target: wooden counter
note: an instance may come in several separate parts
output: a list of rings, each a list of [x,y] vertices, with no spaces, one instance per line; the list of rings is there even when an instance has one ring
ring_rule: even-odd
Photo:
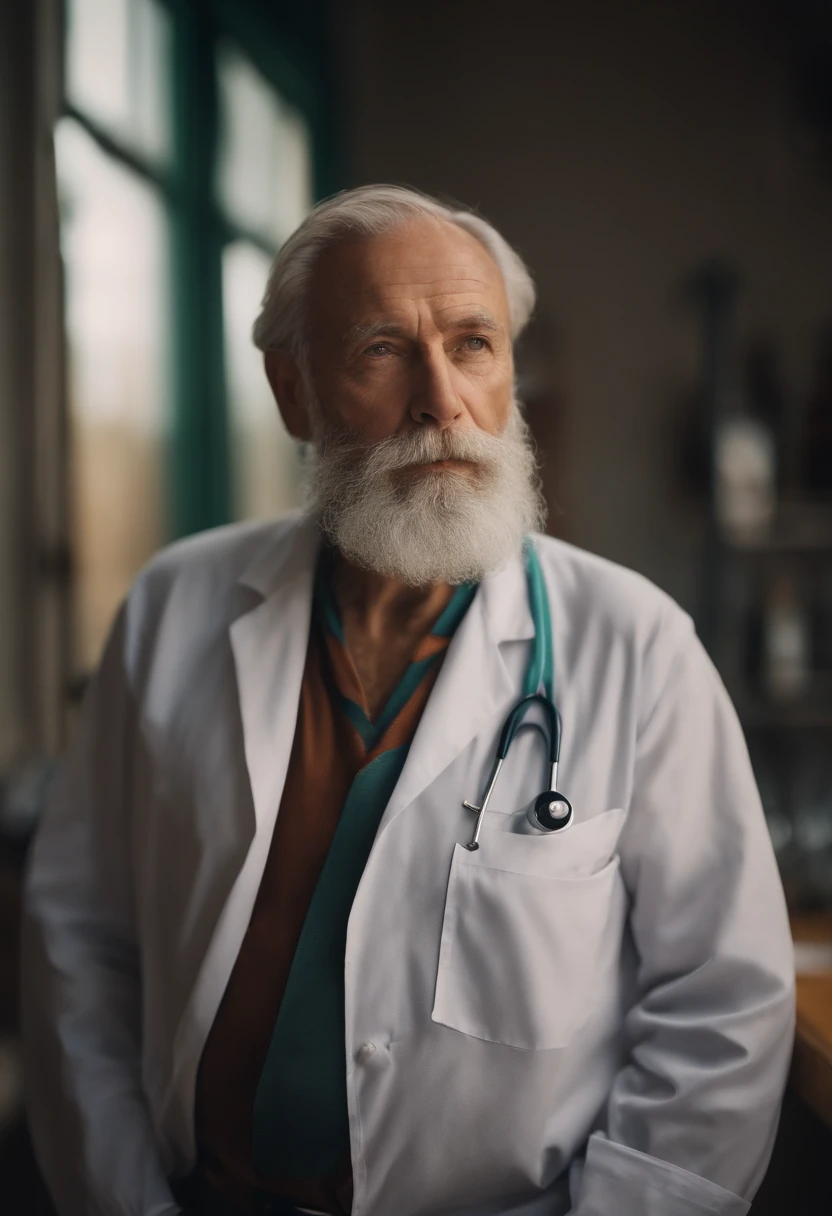
[[[795,1042],[790,1080],[792,1088],[832,1130],[832,969],[814,974],[797,974],[797,1018]],[[795,942],[832,944],[832,913],[823,915],[792,917],[792,930]]]

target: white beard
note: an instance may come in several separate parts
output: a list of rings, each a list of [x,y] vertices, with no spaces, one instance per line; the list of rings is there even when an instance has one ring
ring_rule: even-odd
[[[480,581],[486,573],[499,568],[520,551],[527,532],[542,529],[547,515],[530,431],[515,400],[507,425],[497,437],[472,426],[452,431],[426,427],[367,446],[345,428],[331,429],[311,443],[304,488],[304,506],[339,552],[355,565],[416,587],[441,582],[452,584]],[[444,459],[473,461],[473,468],[403,469]],[[313,418],[321,415],[313,402]]]

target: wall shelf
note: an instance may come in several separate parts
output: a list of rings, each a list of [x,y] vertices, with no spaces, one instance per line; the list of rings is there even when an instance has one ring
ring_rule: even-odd
[[[724,427],[744,405],[737,392],[733,319],[739,279],[731,267],[712,262],[694,278],[694,296],[701,320],[703,381],[701,394],[710,449],[710,474],[698,628],[732,698],[746,736],[792,910],[832,906],[832,669],[832,498],[781,490],[770,524],[746,535],[726,532],[722,521],[726,505],[737,520],[745,510],[743,475],[758,468],[764,446],[732,450],[744,456],[734,483],[725,480],[729,447],[720,447],[720,437],[733,433]],[[757,422],[774,427],[774,449],[780,462],[790,468],[779,445],[784,430],[782,414],[769,423],[761,411]],[[794,696],[774,699],[766,694],[770,686],[787,691],[791,682]],[[754,418],[754,399],[744,402]],[[734,484],[734,503],[724,497]],[[764,489],[759,490],[761,508],[765,507]]]

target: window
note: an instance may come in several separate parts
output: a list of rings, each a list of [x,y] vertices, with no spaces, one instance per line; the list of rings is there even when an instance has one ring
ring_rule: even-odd
[[[261,353],[251,344],[251,319],[256,315],[271,259],[258,247],[244,239],[228,243],[224,249],[222,268],[226,374],[230,428],[232,507],[233,518],[264,518],[284,513],[298,502],[299,474],[296,446],[284,428],[263,371]]]
[[[171,18],[158,0],[71,0],[67,7],[65,72],[67,101],[134,152],[158,163],[169,161],[172,150],[170,95]]]
[[[278,247],[302,220],[312,205],[310,146],[308,125],[300,112],[286,103],[271,87],[246,56],[231,43],[218,47],[218,71],[220,106],[220,135],[217,165],[217,187],[220,203],[231,223],[248,232],[258,234],[266,244]]]
[[[326,146],[326,61],[315,11],[286,28],[258,0],[204,0],[66,0],[65,113],[55,133],[65,279],[71,516],[74,556],[72,669],[80,675],[95,665],[115,610],[136,573],[158,547],[179,535],[228,520],[281,514],[298,501],[296,448],[282,425],[250,336],[272,257],[331,181],[322,182],[322,146]]]
[[[231,448],[231,512],[236,518],[265,517],[284,512],[296,504],[299,478],[295,445],[282,425],[262,370],[262,356],[251,345],[250,330],[261,300],[272,256],[307,214],[312,204],[311,142],[306,121],[300,112],[287,104],[236,46],[226,43],[218,47],[219,142],[216,172],[217,194],[230,227],[250,235],[226,243],[222,263],[223,307],[228,413]]]
[[[68,348],[67,389],[71,441],[70,498],[76,574],[72,646],[76,667],[86,671],[94,664],[115,609],[138,569],[167,538],[166,466],[170,404],[166,267],[169,263],[169,235],[165,209],[157,193],[144,180],[102,152],[93,139],[70,119],[63,119],[56,134],[56,154],[61,187],[62,253],[65,266],[65,311]]]

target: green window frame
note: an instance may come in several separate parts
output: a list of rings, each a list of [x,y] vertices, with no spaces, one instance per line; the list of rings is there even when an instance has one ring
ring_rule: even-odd
[[[232,518],[231,469],[222,300],[222,255],[226,244],[245,239],[272,257],[278,249],[257,232],[247,231],[225,213],[216,191],[216,167],[219,143],[217,49],[226,40],[236,44],[283,99],[302,114],[311,135],[314,197],[318,200],[339,188],[341,181],[334,139],[333,55],[329,38],[331,0],[309,0],[297,5],[274,5],[261,0],[160,0],[171,17],[172,39],[170,70],[172,155],[169,168],[162,168],[120,142],[92,117],[65,100],[62,112],[83,127],[104,152],[156,187],[169,216],[172,252],[168,287],[172,322],[172,408],[169,475],[169,534],[172,539],[228,522]]]

